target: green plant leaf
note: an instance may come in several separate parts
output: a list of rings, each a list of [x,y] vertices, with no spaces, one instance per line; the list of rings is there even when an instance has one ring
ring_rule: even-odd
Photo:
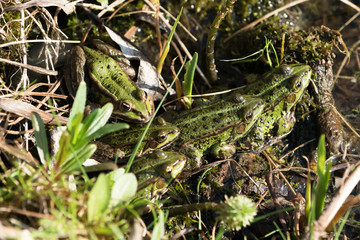
[[[118,178],[119,178],[123,175],[125,174],[125,170],[124,168],[120,168],[115,170],[114,170],[107,174],[107,175],[110,179],[112,182],[116,182]]]
[[[38,113],[34,112],[32,114],[31,112],[31,117],[34,130],[34,133],[37,145],[36,144],[37,149],[40,159],[41,163],[48,169],[50,166],[50,162],[51,160],[48,147],[48,143],[46,134],[45,127],[41,118]]]
[[[183,95],[189,97],[184,97],[185,105],[186,109],[190,109],[191,107],[191,99],[193,83],[194,76],[197,64],[198,58],[198,54],[196,51],[193,56],[192,60],[188,61],[186,65],[186,72],[184,76],[184,80],[182,89],[183,91]]]
[[[73,152],[71,152],[66,162],[60,167],[61,173],[66,173],[77,169],[81,167],[82,163],[84,162],[91,157],[96,150],[96,145],[94,144],[88,144],[90,145],[85,145],[81,148]]]
[[[318,157],[317,168],[318,182],[315,189],[315,218],[318,219],[323,211],[324,206],[325,202],[326,193],[327,191],[331,173],[330,171],[331,169],[331,161],[329,161],[325,166],[326,154],[325,140],[325,136],[323,133],[320,137],[318,147]]]
[[[129,125],[125,123],[117,123],[113,124],[108,124],[100,128],[95,132],[94,132],[86,138],[88,141],[92,141],[93,140],[109,133],[114,132],[125,129],[128,129],[129,127]]]
[[[71,137],[67,131],[66,129],[62,134],[59,141],[59,148],[56,154],[55,159],[55,165],[54,167],[56,172],[60,166],[68,159],[70,153]]]
[[[165,221],[164,212],[160,210],[157,221],[153,229],[152,233],[151,240],[159,240],[163,239],[164,233],[165,232],[164,225]]]
[[[113,105],[110,103],[106,103],[101,109],[97,109],[90,114],[84,121],[84,128],[86,131],[84,136],[86,137],[92,134],[105,125],[108,121],[111,115],[113,110]]]
[[[117,204],[121,201],[126,201],[128,200],[136,194],[138,183],[137,185],[137,180],[134,174],[132,173],[125,173],[122,175],[117,177],[115,182],[113,186],[112,185],[111,198],[111,206],[115,206]]]
[[[81,114],[79,115],[83,116],[83,113],[85,109],[86,99],[86,84],[83,80],[79,85],[74,101],[67,125],[69,132],[72,132],[72,128],[76,126],[77,126],[77,121],[74,122],[75,117],[77,119],[80,117],[77,115]],[[82,119],[82,117],[81,117],[80,122]]]
[[[180,20],[181,15],[183,10],[183,8],[182,7],[177,17],[170,33],[167,41],[161,56],[157,66],[158,73],[161,73],[164,62],[168,54],[173,35],[174,35],[177,25]]]
[[[104,174],[100,174],[90,193],[88,201],[88,212],[87,210],[88,218],[88,222],[90,223],[94,223],[98,221],[105,213],[109,205],[110,197],[110,188],[108,179]]]

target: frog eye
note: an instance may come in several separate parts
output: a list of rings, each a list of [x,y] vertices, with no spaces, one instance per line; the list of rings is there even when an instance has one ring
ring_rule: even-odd
[[[120,108],[122,112],[130,112],[132,108],[132,105],[131,104],[124,101],[123,100],[120,104]]]
[[[244,120],[249,121],[252,119],[253,115],[253,111],[251,110],[250,110],[246,113],[245,118],[246,119]]]
[[[146,91],[142,91],[144,92],[144,100],[148,99],[148,93]]]
[[[157,135],[156,140],[161,143],[162,142],[164,142],[167,138],[167,134],[168,136],[167,132],[163,131],[162,131]]]
[[[301,78],[297,78],[294,84],[294,90],[297,92],[301,89],[302,85],[302,83]]]

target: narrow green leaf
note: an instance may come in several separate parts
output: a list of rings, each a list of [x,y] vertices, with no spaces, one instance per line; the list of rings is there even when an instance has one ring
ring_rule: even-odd
[[[92,134],[105,125],[108,121],[111,115],[113,110],[113,106],[111,103],[107,103],[100,109],[96,109],[97,111],[92,112],[84,121],[84,125],[86,129],[86,133],[85,133],[84,137],[86,137]]]
[[[164,225],[165,221],[164,212],[162,211],[160,211],[158,216],[158,220],[153,229],[152,233],[151,240],[159,240],[163,239],[164,233],[165,232]]]
[[[34,133],[37,145],[37,149],[40,159],[41,163],[47,168],[51,167],[50,166],[50,162],[51,160],[48,147],[48,143],[46,134],[45,127],[41,118],[36,112],[32,112],[34,113],[31,113],[31,117],[34,130]]]
[[[305,202],[305,215],[307,219],[308,219],[311,209],[311,202],[312,204],[311,193],[312,190],[311,185],[311,180],[310,173],[308,173],[308,176],[306,184]]]
[[[115,132],[121,130],[130,128],[129,127],[129,125],[125,123],[117,123],[113,124],[108,124],[99,129],[95,132],[85,138],[89,141],[91,141],[93,140],[109,133]]]
[[[167,56],[170,48],[170,45],[178,23],[180,19],[183,9],[183,7],[182,7],[179,14],[178,13],[177,19],[176,19],[174,24],[170,33],[167,41],[161,56],[157,67],[158,72],[161,73],[162,69],[162,67]]]
[[[86,98],[86,83],[83,81],[82,81],[79,86],[74,101],[71,112],[70,113],[69,120],[67,126],[70,133],[72,131],[72,127],[77,126],[72,124],[72,123],[75,117],[79,114],[83,114],[84,110],[85,110]]]
[[[183,88],[183,95],[185,96],[189,96],[184,98],[186,109],[190,109],[191,107],[191,99],[193,83],[194,76],[197,64],[198,58],[198,54],[199,53],[195,52],[191,61],[188,61],[186,65],[186,72],[184,76]]]
[[[55,159],[55,165],[54,167],[56,172],[57,170],[68,158],[70,153],[71,137],[67,131],[66,129],[62,134],[59,141],[59,148],[56,154]]]
[[[110,188],[109,184],[108,179],[104,174],[100,174],[90,193],[88,201],[88,222],[91,223],[96,223],[105,213],[109,205],[110,197]]]
[[[67,160],[60,168],[60,170],[61,174],[70,172],[75,170],[79,168],[82,164],[84,162],[91,157],[96,150],[96,145],[94,144],[88,144],[90,145],[86,145],[79,149],[74,152],[71,152],[71,153]]]
[[[329,161],[327,165],[325,165],[326,155],[325,139],[325,135],[321,135],[319,140],[318,149],[318,158],[317,167],[318,181],[317,185],[315,189],[315,215],[316,219],[318,219],[323,211],[325,200],[326,195],[330,178],[331,172],[330,173],[331,167],[331,161]]]
[[[325,136],[323,133],[320,137],[318,145],[318,154],[317,169],[317,173],[320,175],[324,175],[325,171],[325,167],[326,153],[325,140]]]

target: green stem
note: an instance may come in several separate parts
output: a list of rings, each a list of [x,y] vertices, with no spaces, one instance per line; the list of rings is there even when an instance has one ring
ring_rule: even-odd
[[[208,210],[215,211],[221,207],[222,206],[220,203],[210,202],[203,202],[201,203],[197,203],[185,205],[175,206],[171,207],[167,209],[169,213],[169,217],[174,216],[185,214],[189,212]]]

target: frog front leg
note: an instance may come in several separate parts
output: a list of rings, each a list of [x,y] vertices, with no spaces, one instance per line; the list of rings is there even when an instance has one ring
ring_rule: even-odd
[[[236,148],[234,144],[224,142],[220,142],[218,143],[217,143],[212,146],[211,147],[210,152],[213,157],[220,159],[226,159],[232,157],[236,152]]]
[[[219,142],[214,144],[205,152],[209,152],[213,157],[220,159],[225,159],[229,158],[236,153],[236,149],[235,145],[224,142]],[[188,165],[191,169],[195,168],[199,168],[202,164],[203,163],[203,159],[202,158],[204,154],[203,149],[197,147],[193,144],[189,144],[184,147],[181,151],[182,152],[186,155],[187,155],[189,159],[188,161]]]
[[[76,46],[71,49],[70,54],[68,54],[67,60],[65,68],[65,82],[71,96],[74,98],[75,95],[80,82],[85,80],[85,73],[84,69],[86,61],[86,56],[83,50],[80,46]]]
[[[202,164],[203,151],[197,148],[193,144],[189,144],[180,149],[180,152],[184,154],[188,157],[188,161],[187,166],[190,170],[191,169],[199,168]]]

